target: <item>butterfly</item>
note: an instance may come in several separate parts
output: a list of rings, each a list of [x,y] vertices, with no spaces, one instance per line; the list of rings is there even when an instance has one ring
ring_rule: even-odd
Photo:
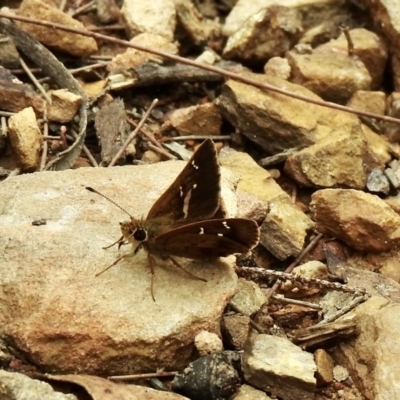
[[[118,244],[119,249],[122,245],[129,243],[133,245],[133,253],[129,253],[122,256],[104,270],[96,275],[103,273],[124,258],[129,257],[143,249],[147,252],[152,275],[151,292],[153,300],[155,300],[153,289],[154,273],[154,257],[168,259],[175,265],[196,279],[205,280],[185,270],[174,257],[202,260],[218,257],[223,257],[237,253],[247,253],[259,243],[260,229],[254,220],[242,218],[221,218],[221,191],[220,182],[221,174],[216,150],[212,140],[207,139],[199,146],[176,179],[154,204],[151,208],[146,218],[137,218],[130,216],[130,220],[120,223],[122,235],[113,245]],[[111,201],[107,197],[90,187],[86,187],[87,190],[97,193]],[[115,204],[125,212],[122,208],[112,201]]]

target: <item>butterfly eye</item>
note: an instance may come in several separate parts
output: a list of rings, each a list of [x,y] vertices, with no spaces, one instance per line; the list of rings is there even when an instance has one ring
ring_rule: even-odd
[[[147,237],[147,231],[143,229],[137,229],[133,234],[134,239],[141,242],[141,241],[145,241]]]

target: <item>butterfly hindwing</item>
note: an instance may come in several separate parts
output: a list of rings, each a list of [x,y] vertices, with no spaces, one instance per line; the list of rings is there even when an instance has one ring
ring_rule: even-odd
[[[258,244],[260,232],[256,222],[252,220],[237,218],[229,219],[215,219],[198,222],[176,228],[160,235],[148,242],[150,250],[156,250],[161,255],[170,255],[194,259],[205,259],[215,257],[222,257],[237,253],[246,253]]]

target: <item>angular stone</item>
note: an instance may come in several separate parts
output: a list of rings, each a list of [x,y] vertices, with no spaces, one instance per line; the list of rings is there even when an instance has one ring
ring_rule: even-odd
[[[360,191],[348,189],[326,189],[315,192],[312,196],[312,201],[310,205],[316,224],[316,229],[321,233],[338,238],[357,250],[378,252],[390,250],[400,243],[400,216],[389,206],[381,199],[377,196]]]
[[[313,400],[316,388],[316,380],[314,376],[316,369],[312,354],[301,350],[299,347],[291,343],[288,339],[264,334],[254,336],[248,344],[243,357],[243,370],[246,381],[255,387],[261,389],[278,397],[293,400]]]
[[[9,127],[8,136],[10,143],[19,165],[22,170],[28,172],[33,172],[38,168],[40,161],[40,152],[43,141],[43,137],[40,131],[35,114],[31,106],[12,116],[9,119]]]
[[[48,46],[61,51],[80,57],[86,57],[98,51],[97,42],[91,37],[83,36],[78,34],[45,27],[30,23],[18,22],[22,29],[32,35],[35,39]],[[73,28],[84,29],[83,24],[57,8],[41,0],[23,0],[18,10],[19,15],[46,21],[62,24]]]

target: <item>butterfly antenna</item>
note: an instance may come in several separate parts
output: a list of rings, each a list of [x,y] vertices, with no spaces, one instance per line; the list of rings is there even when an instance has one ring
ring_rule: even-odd
[[[131,218],[133,218],[127,211],[114,201],[109,198],[103,194],[91,187],[84,187],[89,191],[95,193],[101,196],[113,204],[124,212]]]

